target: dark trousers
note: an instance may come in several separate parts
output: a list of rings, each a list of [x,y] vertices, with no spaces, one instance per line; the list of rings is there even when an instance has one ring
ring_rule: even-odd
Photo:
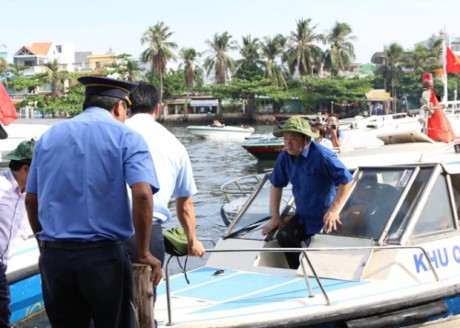
[[[48,317],[53,328],[87,328],[92,317],[95,328],[134,328],[135,316],[132,306],[132,277],[131,266],[127,252],[121,243],[113,243],[102,247],[80,249],[74,250],[45,247],[42,251],[41,259],[42,287],[45,306]]]
[[[149,249],[153,256],[155,256],[161,263],[163,266],[165,256],[165,252],[164,239],[162,232],[162,228],[161,224],[156,223],[151,226],[151,235],[150,240]],[[137,248],[135,236],[134,236],[124,242],[124,245],[129,255],[131,262],[135,263],[139,262],[137,254]],[[153,296],[154,294],[153,300],[155,303],[156,297],[156,290],[157,289],[153,288]]]
[[[10,326],[9,322],[11,317],[10,302],[11,300],[9,288],[6,276],[6,269],[7,269],[6,265],[0,262],[0,328],[9,328]]]
[[[280,227],[276,236],[278,243],[281,247],[288,248],[301,248],[301,241],[305,241],[311,236],[307,234],[305,226],[297,215],[295,215]],[[299,256],[301,252],[286,252],[285,255],[290,268],[293,269],[297,269],[300,264]]]

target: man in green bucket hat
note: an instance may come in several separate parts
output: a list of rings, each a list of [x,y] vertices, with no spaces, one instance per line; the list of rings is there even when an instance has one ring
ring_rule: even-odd
[[[25,192],[24,192],[35,145],[34,140],[22,141],[13,151],[12,151],[3,156],[2,159],[10,161],[6,170],[0,170],[0,327],[9,327],[9,323],[11,312],[9,305],[11,300],[10,293],[6,276],[6,272],[8,259],[14,239],[18,236],[27,237],[27,230],[29,227],[25,207]]]
[[[276,238],[281,247],[301,247],[302,240],[308,245],[311,236],[321,231],[328,232],[335,230],[340,223],[339,212],[351,188],[352,175],[333,151],[313,141],[312,138],[317,138],[319,134],[312,131],[307,120],[301,117],[296,116],[288,119],[281,129],[273,133],[277,137],[283,137],[285,149],[279,155],[270,178],[272,186],[270,194],[270,205],[272,216],[270,222],[263,228],[263,234],[267,234],[279,228]],[[292,218],[281,218],[280,213],[280,205],[283,188],[291,183],[295,200],[296,212]],[[290,268],[296,269],[300,264],[299,253],[285,253]]]

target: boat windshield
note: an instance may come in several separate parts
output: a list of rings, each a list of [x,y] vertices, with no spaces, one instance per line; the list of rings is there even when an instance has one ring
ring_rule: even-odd
[[[271,213],[269,201],[271,185],[269,178],[270,174],[266,174],[258,186],[253,192],[246,203],[237,216],[224,237],[232,236],[236,234],[240,231],[250,229],[257,226],[260,222],[271,219]],[[293,214],[295,211],[295,207],[292,195],[292,187],[289,183],[287,187],[283,188],[283,195],[281,200],[280,211],[282,215]]]
[[[357,237],[377,240],[384,230],[393,212],[398,206],[398,201],[401,197],[406,186],[410,183],[411,177],[415,173],[415,168],[371,168],[367,169],[360,169],[355,176],[355,183],[351,193],[340,214],[342,225],[334,232],[329,234],[345,236]]]

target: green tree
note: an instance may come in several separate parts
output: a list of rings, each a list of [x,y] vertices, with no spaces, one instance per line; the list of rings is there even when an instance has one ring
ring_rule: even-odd
[[[207,52],[210,54],[206,57],[203,65],[206,70],[207,76],[212,76],[216,83],[223,84],[227,82],[230,78],[230,74],[234,72],[235,66],[235,61],[228,53],[229,51],[238,49],[236,43],[228,32],[225,32],[220,35],[215,33],[212,40],[206,40],[206,44],[211,48]]]
[[[158,74],[160,82],[160,106],[162,106],[163,90],[163,78],[168,61],[176,59],[173,50],[177,48],[176,43],[167,40],[174,34],[170,30],[164,23],[160,21],[153,26],[149,27],[147,31],[145,31],[141,40],[141,45],[147,44],[148,48],[141,53],[141,60],[145,63],[151,63],[151,72]],[[160,118],[163,113],[162,109],[160,112]]]
[[[237,60],[237,68],[235,74],[235,78],[251,81],[258,80],[263,77],[263,72],[262,68],[263,63],[260,58],[260,43],[258,38],[252,38],[250,34],[242,37],[242,45],[239,49],[239,52],[242,57],[240,60]]]
[[[185,86],[187,91],[186,94],[186,98],[184,106],[184,116],[186,117],[188,113],[187,109],[188,107],[188,98],[190,90],[194,88],[195,80],[196,64],[196,60],[201,54],[193,48],[183,48],[180,52],[180,58],[183,60],[179,67],[183,67],[184,72],[184,76]]]
[[[8,71],[8,64],[7,59],[2,56],[0,56],[0,77],[1,75],[3,79],[3,83],[4,83],[6,88],[8,88],[8,83],[7,79]]]
[[[184,68],[184,79],[186,88],[189,90],[193,89],[195,83],[196,61],[201,54],[193,48],[183,48],[180,52],[179,56],[183,60],[179,67]]]
[[[323,35],[314,33],[317,25],[311,26],[310,27],[311,19],[302,19],[297,22],[296,30],[291,32],[289,39],[289,48],[287,52],[289,69],[290,74],[295,76],[298,75],[302,76],[313,75],[313,69],[315,68],[319,69],[321,65],[323,52],[320,47],[315,44],[315,43],[324,39]]]
[[[326,66],[330,68],[331,74],[335,76],[340,72],[345,72],[350,70],[355,58],[353,42],[357,38],[352,35],[352,29],[348,24],[344,23],[336,22],[329,34],[326,36],[325,41],[330,44],[330,48],[326,52]]]
[[[400,77],[403,73],[402,69],[400,64],[403,59],[405,55],[404,49],[400,45],[396,43],[392,43],[387,47],[385,47],[384,56],[384,64],[376,70],[376,74],[381,76],[384,81],[384,89],[391,92],[394,97],[396,94],[396,87],[400,85]]]
[[[59,95],[64,93],[64,86],[68,73],[67,71],[62,70],[62,66],[56,58],[52,61],[48,62],[44,64],[46,71],[44,77],[44,82],[51,84],[51,96],[54,98]]]
[[[266,36],[261,44],[261,50],[265,65],[264,77],[270,80],[274,86],[280,87],[286,89],[287,89],[286,74],[284,67],[280,63],[283,55],[286,43],[286,38],[280,34],[279,34],[274,37]]]
[[[116,62],[105,65],[102,71],[102,75],[110,75],[115,74],[120,79],[132,82],[135,82],[141,79],[142,67],[140,66],[138,61],[132,59],[130,54],[123,53],[116,57]]]
[[[356,114],[356,111],[366,102],[365,93],[372,89],[373,77],[359,78],[329,77],[331,78],[309,77],[304,80],[304,91],[298,96],[305,101],[308,109],[316,111],[319,104],[325,104],[329,112],[337,113],[337,111],[341,111],[343,115],[347,116],[351,113]],[[340,104],[345,105],[347,106],[340,106]]]

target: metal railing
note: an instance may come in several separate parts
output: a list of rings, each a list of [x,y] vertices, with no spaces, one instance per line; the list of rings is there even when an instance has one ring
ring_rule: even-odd
[[[277,253],[296,252],[300,252],[302,257],[306,260],[308,266],[325,299],[326,305],[331,305],[330,299],[308,256],[307,252],[332,252],[358,250],[394,250],[415,249],[419,249],[427,260],[429,267],[433,274],[435,281],[439,282],[439,277],[435,270],[435,269],[431,262],[427,252],[422,246],[367,246],[361,247],[346,247],[324,248],[264,248],[230,249],[207,249],[205,253],[213,253],[258,252],[272,252]],[[167,303],[168,321],[167,326],[171,326],[174,325],[172,319],[171,296],[169,276],[169,264],[171,259],[176,256],[172,255],[167,260],[165,271],[165,278]],[[309,279],[304,263],[301,257],[300,265],[302,269],[309,298],[315,297],[311,287]]]

